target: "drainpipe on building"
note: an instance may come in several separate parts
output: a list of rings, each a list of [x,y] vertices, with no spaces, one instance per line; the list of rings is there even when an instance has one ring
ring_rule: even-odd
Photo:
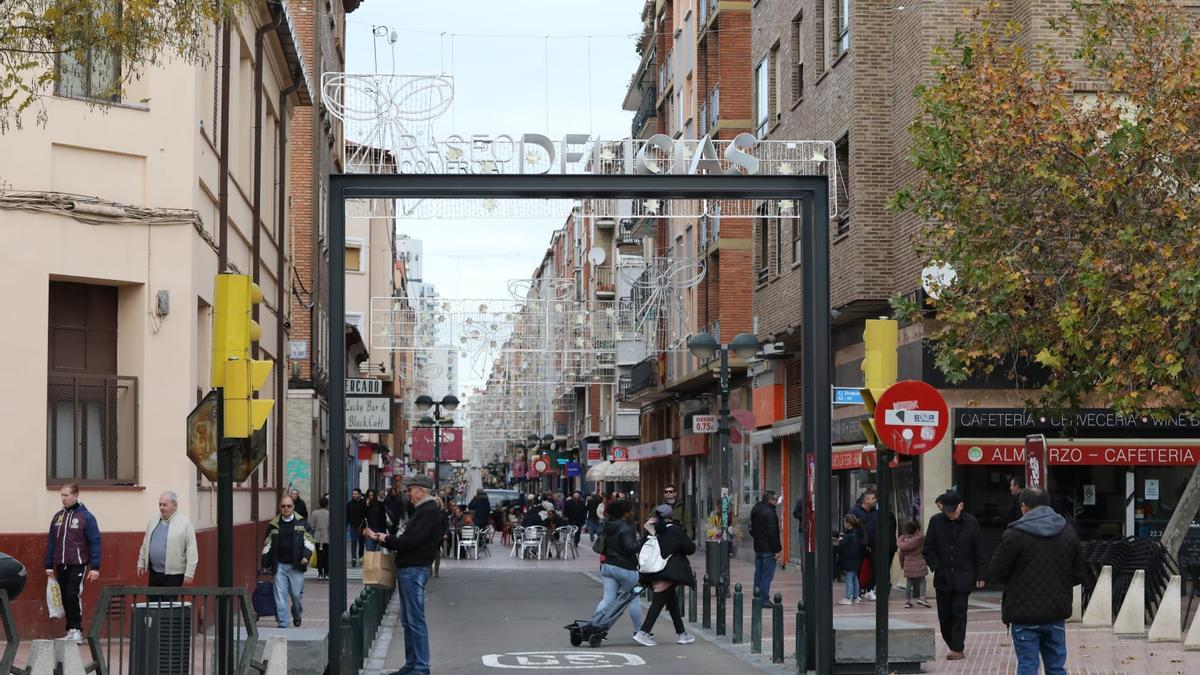
[[[283,327],[288,325],[282,319],[286,295],[286,248],[283,242],[287,241],[285,209],[287,202],[286,192],[287,162],[287,112],[286,103],[288,98],[300,88],[302,81],[297,77],[292,85],[280,93],[279,106],[278,164],[280,168],[278,202],[276,217],[278,222],[277,273],[277,301],[281,317],[281,330],[277,330],[277,347],[278,361],[275,370],[277,392],[284,392],[285,382],[284,365],[286,361],[284,355],[285,340]],[[278,422],[275,429],[277,460],[275,464],[276,504],[282,497],[284,432],[286,408],[286,396],[281,393],[277,398],[276,411]]]

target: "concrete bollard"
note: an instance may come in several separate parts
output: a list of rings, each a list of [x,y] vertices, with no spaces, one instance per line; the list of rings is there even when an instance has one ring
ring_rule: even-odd
[[[1082,597],[1083,585],[1077,585],[1073,587],[1072,613],[1066,622],[1069,623],[1081,623],[1083,614]]]
[[[56,672],[62,675],[85,675],[85,670],[79,652],[79,645],[73,640],[65,640],[61,639],[54,642],[55,658],[60,667]]]
[[[272,636],[265,641],[262,655],[262,659],[266,665],[266,670],[264,675],[287,675],[288,671],[287,652],[287,642],[285,638],[281,636]]]
[[[1121,605],[1113,625],[1113,632],[1118,635],[1140,635],[1146,633],[1145,618],[1145,570],[1136,570]]]
[[[1181,575],[1172,575],[1152,621],[1148,636],[1150,642],[1178,642],[1182,636],[1181,603]]]
[[[32,640],[28,668],[29,675],[53,675],[57,665],[54,640]]]
[[[1112,608],[1112,566],[1103,566],[1083,615],[1083,627],[1109,627],[1113,625]]]
[[[1183,645],[1185,651],[1200,651],[1200,612],[1198,612],[1195,619],[1193,619],[1189,629],[1184,639]]]

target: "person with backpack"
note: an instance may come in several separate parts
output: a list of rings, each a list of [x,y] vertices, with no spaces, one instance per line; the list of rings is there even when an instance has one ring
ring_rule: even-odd
[[[596,609],[598,615],[604,607],[616,601],[620,594],[633,590],[639,583],[638,567],[640,546],[633,518],[633,504],[626,500],[622,500],[612,503],[608,510],[609,517],[596,544],[601,550],[604,561],[601,566],[601,576],[603,580],[603,596]],[[641,629],[644,617],[640,601],[634,600],[630,605],[629,612],[634,625],[635,632]]]
[[[650,535],[643,544],[639,556],[639,570],[643,585],[649,585],[653,592],[652,602],[639,631],[634,634],[634,640],[644,646],[653,646],[657,644],[650,634],[662,610],[666,607],[671,617],[676,634],[678,644],[691,644],[696,639],[686,631],[677,599],[676,587],[683,585],[695,587],[695,576],[687,557],[696,551],[695,543],[689,538],[680,524],[672,519],[673,511],[671,505],[661,504],[655,508],[654,515],[644,526]]]

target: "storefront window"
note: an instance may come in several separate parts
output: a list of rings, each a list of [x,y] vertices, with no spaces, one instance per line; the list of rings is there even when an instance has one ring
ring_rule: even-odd
[[[753,446],[746,442],[742,442],[740,446],[743,462],[741,487],[742,493],[742,503],[748,506],[754,504],[760,499],[761,487],[761,464],[759,454],[759,447]]]

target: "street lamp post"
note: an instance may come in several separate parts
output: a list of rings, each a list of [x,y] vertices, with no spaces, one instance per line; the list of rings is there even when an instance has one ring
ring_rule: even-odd
[[[752,333],[740,333],[729,345],[722,345],[712,336],[704,332],[693,335],[686,343],[690,352],[699,359],[710,359],[718,355],[720,359],[719,382],[720,406],[719,410],[718,437],[720,449],[719,476],[721,512],[720,519],[721,538],[718,557],[717,588],[718,597],[723,598],[728,590],[728,574],[730,562],[730,540],[729,521],[731,482],[730,461],[730,418],[729,399],[730,392],[729,375],[729,352],[742,359],[752,358],[759,351],[760,343]]]
[[[439,401],[434,401],[431,396],[423,394],[416,399],[415,404],[418,412],[427,413],[432,407],[433,415],[424,415],[420,421],[420,425],[434,428],[434,461],[435,467],[434,486],[435,494],[440,494],[441,433],[442,424],[444,420],[442,414],[443,409],[449,412],[455,411],[459,405],[459,399],[452,394],[447,394]]]

